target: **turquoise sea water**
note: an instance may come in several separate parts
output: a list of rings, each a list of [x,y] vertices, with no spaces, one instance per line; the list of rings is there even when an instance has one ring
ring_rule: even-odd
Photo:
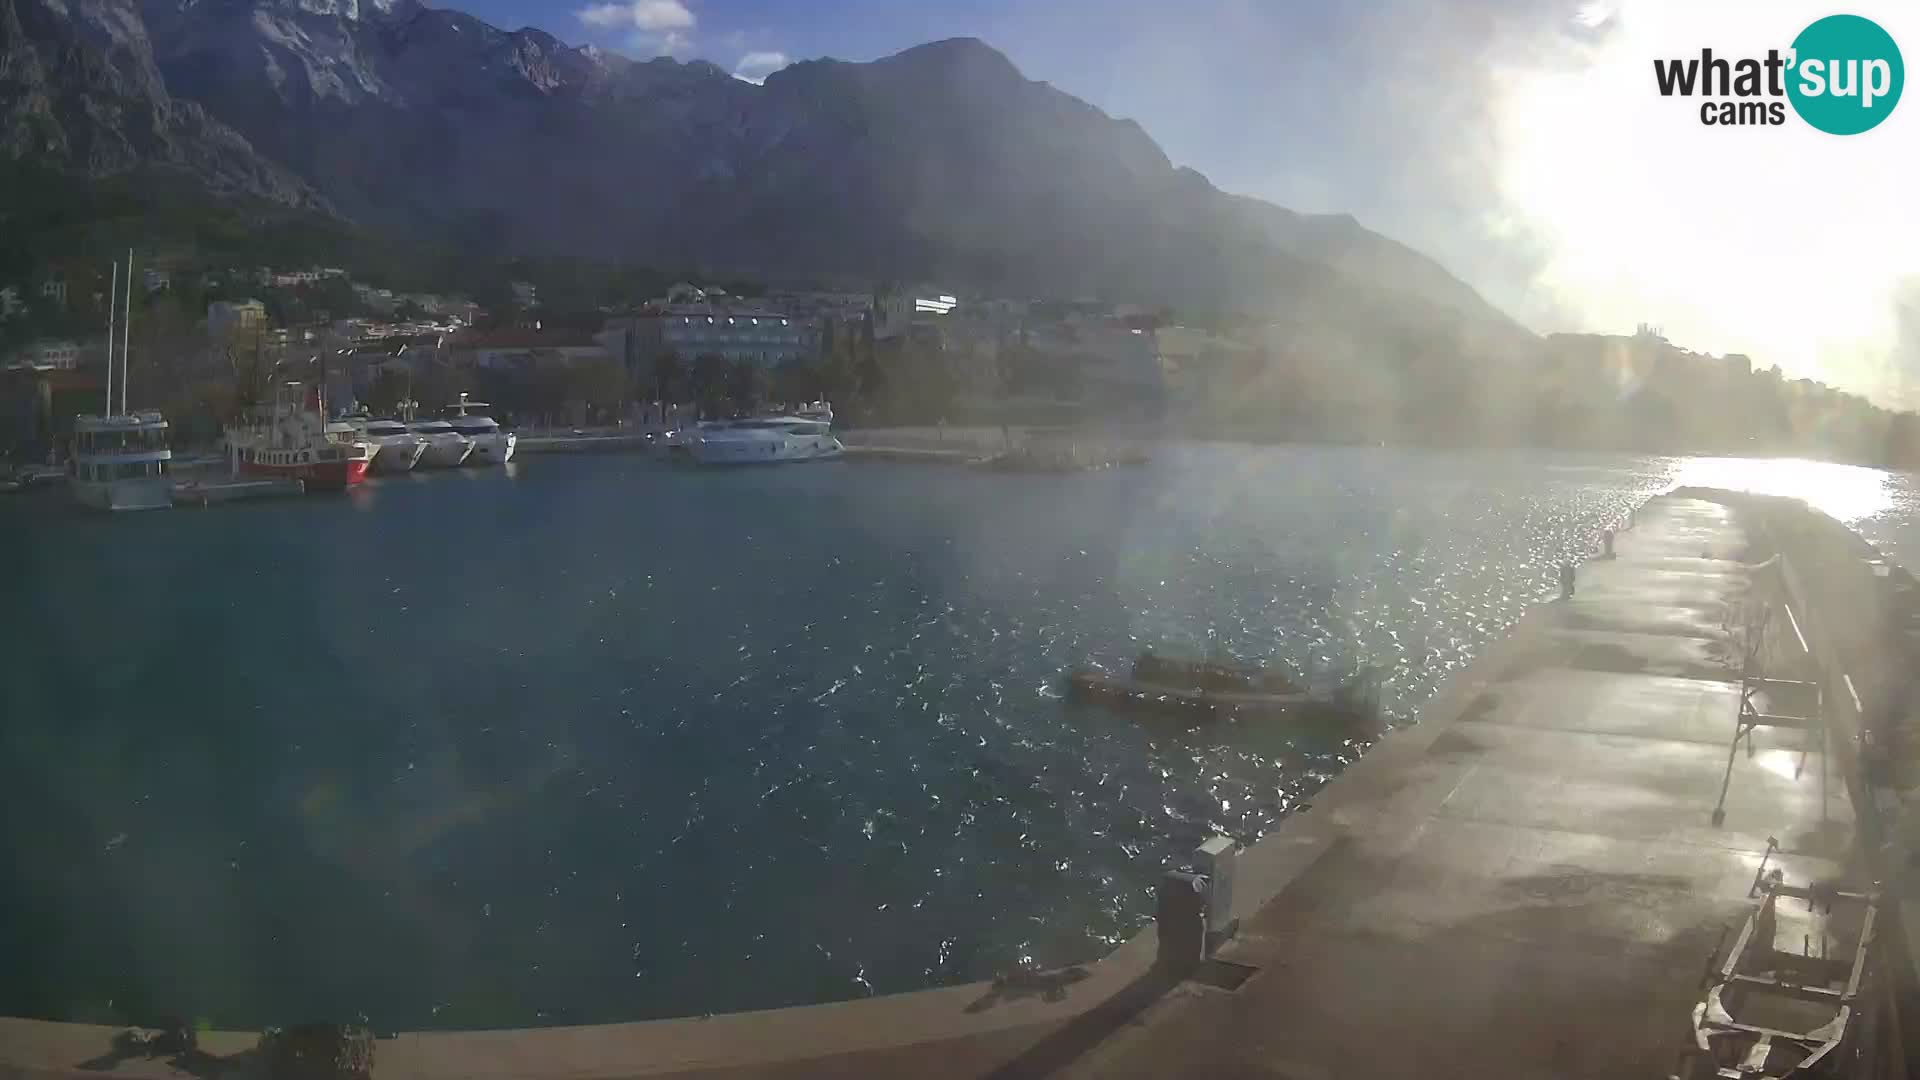
[[[1357,748],[1272,728],[1170,733],[1060,700],[1066,672],[1087,660],[1124,663],[1141,647],[1281,660],[1331,675],[1368,661],[1390,668],[1389,705],[1402,717],[1555,586],[1555,570],[1687,467],[1670,459],[1314,448],[1164,448],[1150,467],[1062,477],[851,463],[715,473],[669,470],[635,457],[534,458],[503,469],[379,479],[348,495],[113,518],[70,514],[40,495],[0,501],[9,602],[0,672],[0,1012],[110,1022],[177,1014],[237,1028],[366,1014],[379,1028],[470,1027],[618,1020],[826,1000],[985,977],[1027,960],[1053,964],[1094,958],[1146,921],[1159,869],[1213,831],[1256,838],[1351,760]],[[1896,498],[1866,519],[1904,534]]]

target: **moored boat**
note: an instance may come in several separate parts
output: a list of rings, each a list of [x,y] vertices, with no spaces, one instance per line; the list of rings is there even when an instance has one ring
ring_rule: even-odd
[[[303,400],[300,383],[292,382],[276,387],[276,399],[268,416],[260,423],[228,430],[228,441],[238,473],[302,481],[308,490],[342,490],[364,480],[373,455],[371,445],[350,431],[329,431],[316,403]]]
[[[69,485],[74,498],[83,505],[96,509],[117,511],[169,508],[173,485],[168,423],[158,411],[102,416],[76,416]]]
[[[464,463],[471,465],[505,464],[511,460],[517,443],[517,434],[505,430],[485,411],[491,407],[488,403],[469,400],[469,395],[463,392],[459,396],[459,401],[447,409],[446,422],[453,431],[468,439],[472,448]]]
[[[1366,668],[1349,681],[1328,690],[1315,690],[1290,675],[1257,666],[1209,661],[1173,660],[1146,651],[1136,658],[1130,678],[1091,667],[1074,672],[1068,681],[1069,700],[1133,709],[1167,718],[1205,723],[1230,717],[1284,717],[1332,722],[1342,730],[1372,736],[1383,730],[1386,719],[1380,707],[1378,678]]]
[[[704,423],[686,447],[693,460],[703,465],[777,464],[834,459],[842,456],[843,446],[831,433],[829,422],[792,416],[780,416]]]
[[[461,434],[445,421],[417,421],[408,425],[409,430],[426,441],[423,451],[416,464],[421,468],[451,468],[461,466],[473,450],[473,441]]]
[[[365,422],[364,436],[374,449],[370,471],[377,474],[403,473],[412,470],[420,461],[428,446],[427,438],[409,430],[405,424],[392,419],[376,419]]]
[[[69,464],[69,486],[74,499],[87,507],[112,511],[170,508],[173,486],[169,425],[159,411],[132,412],[127,406],[130,373],[128,367],[134,254],[129,250],[124,289],[116,260],[108,300],[105,408],[102,415],[77,415]],[[117,415],[114,408],[114,320],[116,306],[124,307],[119,353],[120,369],[120,407]]]

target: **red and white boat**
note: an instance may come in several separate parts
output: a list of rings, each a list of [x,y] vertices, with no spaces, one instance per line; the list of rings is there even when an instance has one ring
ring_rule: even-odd
[[[228,439],[235,466],[240,473],[303,481],[308,490],[342,490],[365,479],[374,451],[371,443],[346,426],[325,424],[316,395],[301,395],[298,382],[277,386],[275,403],[266,421],[246,428],[229,430]]]

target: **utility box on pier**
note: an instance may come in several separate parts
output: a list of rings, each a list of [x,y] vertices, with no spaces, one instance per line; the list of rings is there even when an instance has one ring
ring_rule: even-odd
[[[1233,924],[1233,872],[1240,858],[1240,848],[1230,836],[1214,836],[1205,844],[1194,848],[1194,869],[1205,874],[1208,881],[1208,893],[1206,897],[1206,926],[1209,934],[1225,934]]]
[[[1215,835],[1194,850],[1195,869],[1205,877],[1207,883],[1206,920],[1209,948],[1219,940],[1231,936],[1236,926],[1234,915],[1234,889],[1239,848],[1235,841],[1225,835]]]

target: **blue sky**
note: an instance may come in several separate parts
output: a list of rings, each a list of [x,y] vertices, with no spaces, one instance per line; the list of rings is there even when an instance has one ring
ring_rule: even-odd
[[[758,79],[783,62],[827,56],[862,62],[940,37],[977,36],[1007,54],[1024,73],[1142,125],[1176,163],[1195,167],[1220,187],[1305,212],[1342,212],[1434,258],[1533,329],[1627,333],[1646,321],[1693,349],[1733,352],[1907,407],[1920,406],[1920,222],[1904,184],[1920,167],[1920,93],[1869,134],[1835,139],[1804,124],[1738,129],[1703,128],[1693,103],[1663,99],[1654,91],[1650,59],[1715,52],[1739,56],[1787,46],[1830,0],[1141,0],[441,0],[503,27],[538,26],[571,43],[708,61]],[[1849,9],[1879,22],[1920,61],[1920,7],[1909,0],[1856,0]]]

